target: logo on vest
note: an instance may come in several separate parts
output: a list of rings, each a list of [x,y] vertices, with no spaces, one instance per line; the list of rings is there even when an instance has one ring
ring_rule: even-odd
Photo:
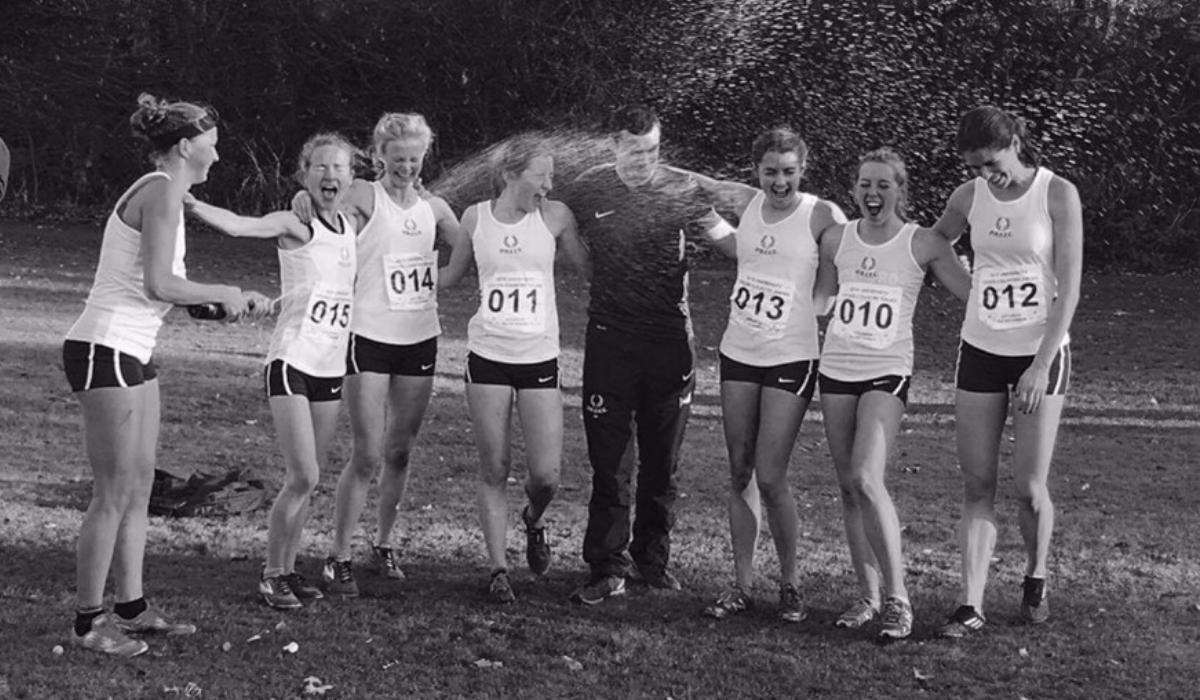
[[[420,236],[421,232],[415,220],[411,218],[407,218],[403,225],[403,234],[409,236]]]
[[[595,417],[605,414],[607,411],[603,397],[601,395],[593,393],[589,398],[586,409],[589,414]]]
[[[517,254],[521,252],[518,239],[516,235],[510,234],[504,237],[503,242],[503,247],[499,252],[503,254]]]
[[[989,231],[990,236],[1001,238],[1011,238],[1013,234],[1011,230],[1011,219],[1002,216],[997,218],[994,228]]]
[[[875,270],[877,266],[877,260],[873,257],[868,255],[863,257],[858,270],[855,271],[859,277],[874,278],[877,276]]]
[[[778,252],[775,248],[776,241],[775,237],[769,234],[766,234],[761,238],[759,246],[755,248],[755,252],[761,255],[769,256],[778,254]]]
[[[350,249],[346,247],[342,247],[339,251],[339,265],[343,266],[350,265],[352,261],[351,258],[351,253]]]

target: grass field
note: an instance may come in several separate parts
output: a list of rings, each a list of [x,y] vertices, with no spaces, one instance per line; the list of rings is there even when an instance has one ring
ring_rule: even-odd
[[[265,543],[265,513],[225,520],[153,520],[147,558],[148,595],[201,627],[194,637],[154,641],[147,656],[124,662],[69,648],[57,655],[71,624],[75,540],[90,488],[78,408],[61,373],[60,339],[82,307],[97,258],[100,228],[0,225],[0,557],[0,698],[305,698],[305,678],[319,678],[326,697],[973,698],[1192,698],[1200,696],[1200,381],[1197,277],[1086,276],[1074,331],[1075,374],[1050,484],[1059,515],[1051,564],[1052,622],[1035,630],[1016,622],[1023,560],[1008,469],[1001,471],[1001,529],[987,602],[989,625],[979,637],[951,643],[932,638],[933,628],[954,605],[959,567],[954,535],[961,495],[953,442],[953,356],[961,312],[941,290],[926,290],[917,316],[918,372],[889,483],[900,511],[917,622],[911,641],[879,648],[869,634],[836,630],[831,621],[854,595],[836,487],[817,409],[807,415],[790,471],[802,516],[802,592],[812,614],[802,625],[784,626],[773,619],[775,563],[768,534],[759,545],[758,610],[721,624],[700,617],[700,608],[732,580],[724,500],[728,480],[714,364],[732,276],[729,266],[699,270],[692,280],[700,382],[681,467],[682,492],[673,561],[685,590],[676,594],[633,589],[628,597],[583,610],[566,599],[585,571],[579,555],[590,484],[578,404],[586,292],[575,279],[563,279],[560,293],[567,416],[563,487],[549,514],[556,559],[551,575],[538,581],[525,571],[516,514],[523,471],[515,469],[510,557],[519,602],[500,608],[487,603],[483,546],[474,511],[475,457],[461,381],[472,284],[442,297],[444,326],[435,395],[418,447],[403,522],[407,582],[396,586],[362,575],[365,596],[357,601],[320,601],[288,615],[265,608],[253,592]],[[252,469],[277,481],[282,470],[258,376],[270,327],[195,322],[175,311],[164,328],[157,353],[164,404],[160,465],[173,471]],[[203,281],[239,281],[268,292],[277,287],[276,260],[269,246],[194,233],[189,242],[189,275]],[[332,489],[350,444],[343,429],[314,503],[303,567],[313,577],[332,535]]]

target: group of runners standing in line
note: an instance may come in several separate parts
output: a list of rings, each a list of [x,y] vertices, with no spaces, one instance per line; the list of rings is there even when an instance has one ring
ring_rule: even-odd
[[[385,114],[375,127],[372,152],[382,172],[373,183],[352,177],[353,145],[337,134],[314,135],[301,149],[299,175],[304,187],[287,211],[249,218],[197,200],[189,192],[217,159],[217,115],[210,107],[143,96],[130,123],[150,146],[157,166],[120,197],[106,225],[96,279],[83,314],[67,334],[63,366],[84,413],[87,452],[96,479],[77,550],[77,609],[73,641],[84,648],[131,657],[147,650],[139,633],[189,634],[196,627],[169,619],[143,598],[142,567],[160,409],[153,346],[164,315],[174,305],[219,303],[231,320],[278,314],[263,376],[287,476],[271,510],[260,596],[275,609],[297,608],[310,598],[358,595],[350,547],[371,481],[381,473],[372,564],[388,579],[405,578],[392,537],[409,474],[409,456],[429,402],[437,359],[437,290],[458,283],[474,263],[479,278],[480,306],[467,327],[466,397],[480,461],[478,509],[489,561],[488,595],[498,603],[515,600],[506,555],[512,409],[520,418],[528,462],[523,520],[529,569],[544,575],[554,559],[543,518],[558,486],[564,437],[554,265],[558,250],[591,278],[582,390],[584,424],[593,479],[582,553],[590,574],[570,597],[589,606],[623,594],[629,578],[663,590],[681,588],[669,565],[679,456],[695,384],[692,331],[687,302],[688,236],[702,236],[738,262],[728,324],[720,346],[721,402],[730,467],[729,517],[736,582],[703,612],[721,619],[750,608],[756,545],[764,508],[780,561],[779,618],[793,623],[806,618],[797,580],[798,516],[787,478],[788,460],[806,410],[819,384],[825,429],[841,489],[847,539],[860,591],[836,624],[856,628],[878,620],[881,639],[908,637],[914,620],[904,577],[899,521],[883,479],[907,400],[913,365],[912,314],[927,271],[967,304],[956,381],[957,451],[966,486],[961,524],[962,594],[939,634],[960,637],[984,626],[983,593],[996,534],[994,505],[1001,430],[1014,403],[1014,469],[1027,563],[1021,612],[1032,623],[1048,618],[1044,576],[1054,512],[1045,486],[1070,369],[1067,332],[1078,299],[1082,251],[1081,207],[1074,186],[1042,167],[1021,121],[994,107],[973,108],[960,121],[957,148],[978,176],[957,188],[933,229],[905,221],[908,176],[901,156],[886,147],[862,156],[851,187],[861,218],[848,222],[836,205],[799,189],[809,153],[805,141],[787,127],[766,131],[751,146],[758,187],[710,178],[659,163],[661,127],[653,110],[633,106],[612,114],[606,130],[614,159],[560,185],[552,201],[554,154],[546,141],[521,136],[504,144],[493,157],[497,196],[466,208],[460,221],[448,203],[420,188],[420,172],[434,134],[417,114]],[[278,301],[242,288],[188,281],[183,261],[185,211],[233,236],[276,239],[282,288]],[[337,483],[334,542],[317,586],[295,570],[309,502],[333,436],[343,388],[353,431],[353,452]],[[949,243],[970,228],[974,270],[964,270]],[[111,567],[116,601],[111,615],[102,606]],[[453,248],[447,265],[438,270],[437,238]],[[823,348],[816,317],[833,311]],[[736,214],[736,230],[718,212]]]

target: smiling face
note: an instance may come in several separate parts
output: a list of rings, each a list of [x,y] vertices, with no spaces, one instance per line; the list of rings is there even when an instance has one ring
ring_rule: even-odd
[[[903,190],[894,168],[886,163],[874,162],[864,162],[860,166],[854,189],[854,199],[863,217],[873,223],[880,224],[895,216],[903,196]]]
[[[313,149],[305,173],[305,186],[316,206],[324,213],[334,212],[338,207],[341,199],[349,189],[352,181],[351,154],[343,147],[336,145],[324,145]]]
[[[388,141],[383,146],[379,154],[384,166],[384,175],[386,182],[394,188],[401,189],[418,182],[429,144],[427,140],[419,137],[406,137]]]
[[[1013,144],[1001,149],[983,148],[967,151],[962,154],[965,163],[976,175],[984,178],[994,187],[1001,189],[1012,186],[1018,181],[1018,174],[1028,169],[1021,161],[1018,154],[1017,137],[1013,136]]]
[[[806,165],[797,151],[780,152],[776,151],[766,151],[757,166],[757,171],[760,187],[766,195],[766,199],[771,206],[782,209],[791,206],[799,197],[799,184]]]
[[[659,160],[661,129],[656,123],[647,134],[636,135],[624,130],[614,137],[613,148],[618,176],[628,185],[635,186],[649,181],[653,175]]]
[[[547,155],[539,155],[530,159],[524,169],[519,173],[505,173],[506,190],[511,192],[518,208],[527,211],[531,211],[537,208],[552,189],[552,183],[554,166],[552,157]]]

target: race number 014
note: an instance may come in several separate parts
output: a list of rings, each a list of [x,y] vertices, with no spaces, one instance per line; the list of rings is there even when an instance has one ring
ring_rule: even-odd
[[[402,294],[406,291],[408,284],[408,280],[411,279],[413,292],[417,292],[422,288],[429,290],[434,290],[434,283],[432,277],[431,268],[425,266],[423,276],[418,269],[412,269],[407,272],[400,270],[393,271],[390,276],[390,282],[392,289],[395,294]]]

